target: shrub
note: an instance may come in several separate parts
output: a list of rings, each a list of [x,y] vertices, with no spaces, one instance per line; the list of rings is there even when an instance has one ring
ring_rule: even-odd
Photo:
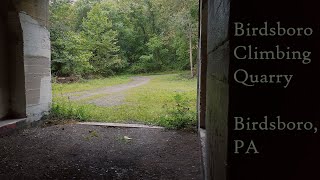
[[[173,106],[168,107],[167,105],[165,106],[166,110],[167,113],[161,116],[158,123],[160,125],[170,129],[178,129],[191,128],[195,126],[196,126],[196,112],[192,111],[189,104],[190,104],[188,99],[184,96],[180,94],[176,94],[173,98],[175,102]]]

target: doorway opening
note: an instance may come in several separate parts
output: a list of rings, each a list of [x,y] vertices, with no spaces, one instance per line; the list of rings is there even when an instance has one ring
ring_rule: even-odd
[[[53,90],[53,103],[52,114],[55,118],[70,119],[85,121],[132,123],[161,126],[173,129],[197,128],[197,77],[198,57],[197,53],[198,45],[198,13],[199,5],[197,0],[180,1],[150,0],[123,0],[119,1],[107,0],[79,0],[75,1],[61,0],[50,1],[50,26],[52,49],[52,73],[54,77]]]
[[[3,145],[0,149],[2,161],[0,175],[19,176],[37,179],[63,178],[112,179],[201,179],[201,150],[197,130],[197,72],[198,60],[197,56],[198,28],[198,1],[194,0],[177,1],[155,0],[50,0],[50,20],[48,28],[46,20],[46,2],[41,0],[35,1],[21,1],[20,21],[22,25],[24,45],[21,36],[11,36],[16,38],[14,52],[22,53],[24,61],[15,61],[21,68],[15,75],[22,72],[23,86],[19,89],[24,95],[20,104],[32,108],[31,112],[36,112],[37,118],[43,115],[39,111],[44,112],[51,99],[49,68],[50,52],[52,62],[51,66],[53,86],[53,101],[51,111],[42,128],[32,128],[12,136],[0,139]],[[49,48],[49,40],[47,28],[51,31],[51,52]],[[41,79],[29,75],[41,74]],[[125,128],[119,127],[119,123],[124,124]],[[11,65],[12,61],[2,61]],[[8,75],[7,82],[13,77]],[[20,85],[11,85],[16,89]],[[52,126],[49,122],[57,123]]]

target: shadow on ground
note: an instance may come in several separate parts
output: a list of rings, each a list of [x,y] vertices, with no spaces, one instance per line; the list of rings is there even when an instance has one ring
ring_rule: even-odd
[[[69,125],[59,125],[42,128],[33,128],[24,130],[16,134],[9,136],[0,138],[0,179],[22,179],[96,179],[161,179],[165,180],[174,179],[188,180],[189,179],[201,179],[200,174],[200,143],[197,134],[191,132],[169,131],[161,129],[121,128],[111,128],[98,126],[78,125],[73,124]]]

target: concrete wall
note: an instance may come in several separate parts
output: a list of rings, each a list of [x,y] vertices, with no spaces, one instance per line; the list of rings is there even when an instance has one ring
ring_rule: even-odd
[[[229,39],[228,35],[229,31],[229,24],[230,2],[229,0],[212,0],[204,4],[208,10],[207,45],[207,55],[208,59],[207,72],[207,93],[206,102],[207,106],[206,111],[206,150],[207,148],[206,157],[206,179],[211,180],[225,180],[227,177],[227,165],[228,143],[228,113],[229,91],[228,77],[229,69]]]
[[[8,31],[10,32],[8,35],[9,41],[8,39],[7,45],[9,49],[8,53],[10,61],[8,68],[9,70],[9,75],[10,97],[10,104],[11,118],[22,118],[26,117],[26,102],[25,79],[24,61],[23,48],[23,35],[19,15],[15,8],[13,7],[8,13]]]
[[[7,32],[6,26],[6,21],[5,23],[6,18],[4,14],[1,14],[0,19],[0,105],[0,119],[6,116],[8,112],[9,108],[9,96],[8,73],[7,69],[8,63],[7,44],[6,46],[7,39],[6,41]]]
[[[21,1],[17,6],[19,12],[19,16],[21,25],[23,31],[24,55],[25,82],[26,96],[26,103],[27,107],[26,110],[29,121],[39,120],[45,113],[49,111],[52,98],[51,86],[50,47],[50,36],[49,32],[46,27],[47,23],[48,7],[48,0],[35,0],[31,1]]]
[[[22,118],[26,116],[25,87],[24,65],[23,50],[23,44],[22,31],[19,16],[17,12],[13,2],[7,0],[2,2],[0,17],[0,84],[0,119],[7,119]]]
[[[1,3],[0,34],[0,119],[5,116],[9,119],[27,117],[29,121],[39,120],[43,115],[49,111],[52,97],[51,93],[50,46],[50,36],[49,32],[46,28],[47,24],[48,6],[48,0],[36,0],[20,1],[6,0]]]

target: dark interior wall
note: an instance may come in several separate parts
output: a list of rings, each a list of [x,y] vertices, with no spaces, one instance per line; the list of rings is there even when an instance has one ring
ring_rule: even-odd
[[[16,5],[12,3],[9,3],[8,14],[8,25],[7,23],[9,33],[8,34],[8,39],[7,46],[9,49],[8,53],[9,61],[10,62],[8,67],[9,71],[9,76],[10,98],[10,112],[11,118],[22,118],[26,117],[26,102],[25,79],[25,73],[23,51],[23,45],[24,47],[23,38],[23,33],[20,21],[19,14],[16,8]]]
[[[2,118],[8,119],[26,117],[25,89],[24,87],[25,83],[24,71],[23,52],[23,44],[22,31],[19,19],[19,15],[11,1],[3,1],[1,5],[0,32],[0,119]]]
[[[9,109],[9,86],[8,68],[8,63],[7,44],[6,46],[7,38],[7,13],[6,15],[7,9],[7,2],[5,1],[4,0],[3,5],[0,9],[1,10],[0,15],[0,119],[5,117],[8,113]]]
[[[207,88],[206,95],[207,93],[206,101],[207,105],[206,112],[206,131],[207,165],[206,172],[208,180],[222,180],[226,179],[227,154],[228,138],[228,113],[229,91],[228,75],[229,63],[229,38],[228,34],[229,26],[229,8],[230,4],[229,0],[210,0],[207,5],[208,12],[207,43],[206,52],[208,57],[207,72]]]

